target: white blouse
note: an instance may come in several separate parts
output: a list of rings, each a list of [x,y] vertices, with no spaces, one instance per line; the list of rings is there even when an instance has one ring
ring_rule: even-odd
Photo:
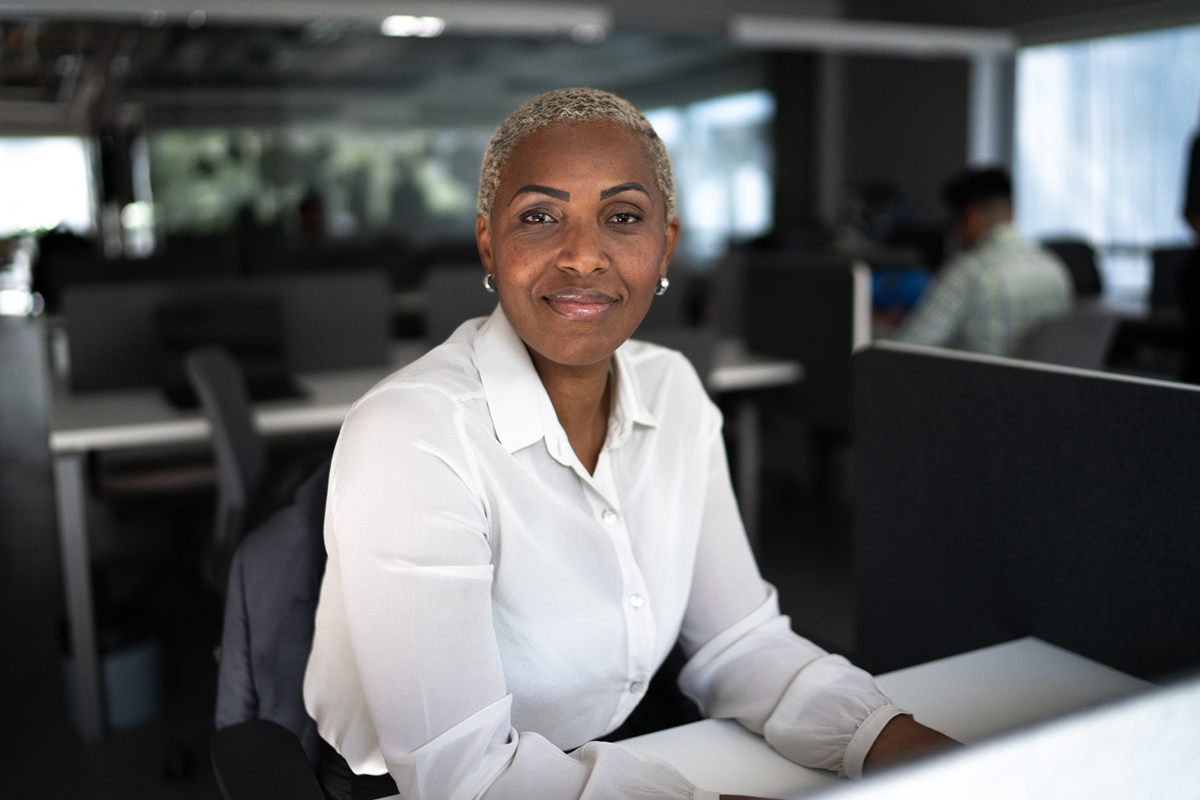
[[[797,763],[858,777],[866,754],[884,725],[899,712],[866,673],[794,634],[754,563],[735,504],[721,434],[721,418],[687,359],[672,350],[630,340],[614,356],[615,389],[606,442],[590,475],[574,453],[522,342],[499,308],[490,318],[465,322],[446,343],[380,383],[355,404],[342,429],[333,460],[325,522],[328,557],[304,687],[306,705],[322,735],[359,774],[392,774],[403,798],[519,798],[716,797],[693,786],[670,765],[596,739],[621,725],[678,639],[688,657],[679,685],[709,717],[734,718]]]

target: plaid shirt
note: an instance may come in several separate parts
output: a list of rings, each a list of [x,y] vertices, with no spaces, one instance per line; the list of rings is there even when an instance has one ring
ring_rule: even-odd
[[[1012,355],[1022,335],[1038,321],[1068,312],[1074,299],[1071,278],[1065,267],[1054,255],[1023,239],[1010,223],[995,225],[977,246],[955,258],[932,283],[895,335],[895,339],[908,343],[959,349],[1001,356]]]

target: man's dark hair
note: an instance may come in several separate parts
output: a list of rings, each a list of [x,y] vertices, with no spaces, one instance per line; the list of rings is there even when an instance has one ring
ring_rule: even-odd
[[[998,200],[1011,201],[1012,195],[1011,180],[1007,171],[1001,168],[988,168],[984,169],[968,169],[957,175],[945,184],[941,195],[953,213],[957,215],[972,207],[979,207]]]

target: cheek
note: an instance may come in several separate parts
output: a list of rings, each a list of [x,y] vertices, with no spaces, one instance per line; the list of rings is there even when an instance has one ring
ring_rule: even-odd
[[[509,284],[522,284],[533,280],[545,267],[545,248],[540,248],[533,242],[514,241],[510,239],[494,250],[494,268],[497,278]]]

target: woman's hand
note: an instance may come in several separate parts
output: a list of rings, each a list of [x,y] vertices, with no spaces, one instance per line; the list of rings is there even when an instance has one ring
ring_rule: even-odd
[[[890,720],[880,733],[865,759],[863,765],[863,774],[867,775],[898,764],[943,752],[963,748],[962,744],[943,734],[919,723],[910,715],[901,715]]]

